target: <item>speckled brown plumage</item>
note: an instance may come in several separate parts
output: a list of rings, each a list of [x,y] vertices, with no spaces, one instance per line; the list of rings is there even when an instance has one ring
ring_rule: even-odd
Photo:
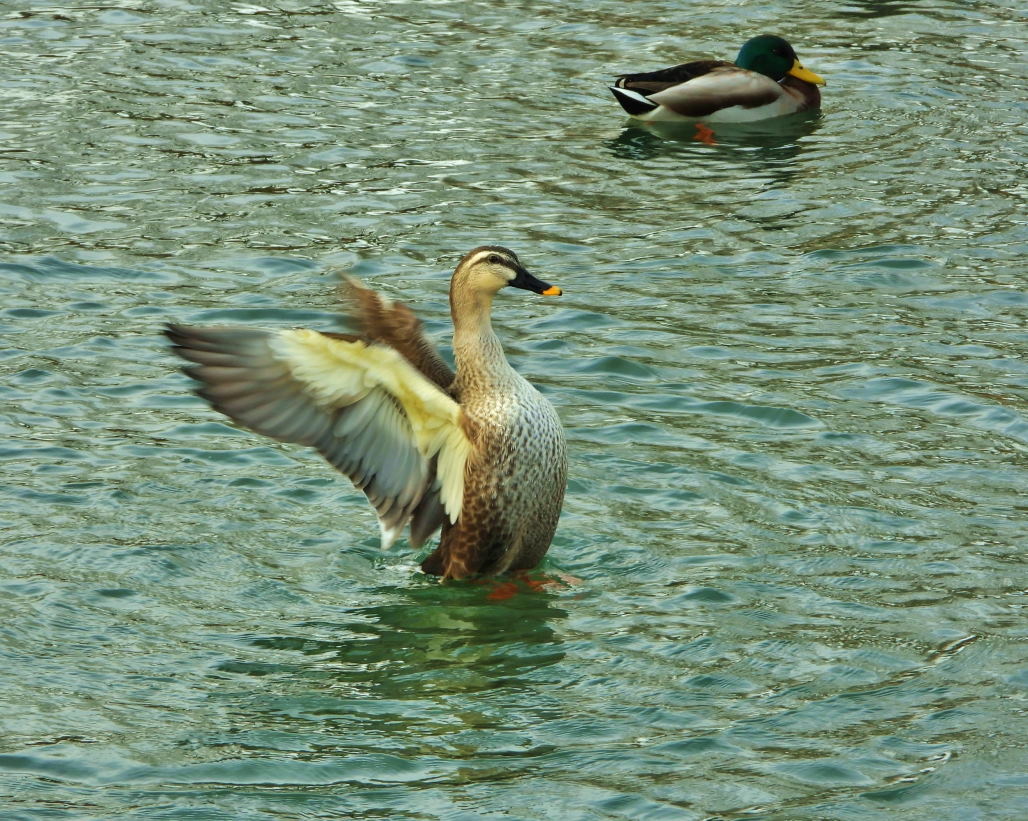
[[[457,578],[478,574],[490,575],[537,566],[547,551],[555,531],[566,486],[566,447],[561,423],[552,405],[509,364],[490,323],[491,293],[485,300],[464,280],[465,263],[484,251],[497,250],[520,264],[509,250],[485,245],[466,254],[451,283],[450,295],[457,374],[450,391],[462,408],[461,424],[474,446],[466,466],[464,501],[460,518],[454,523],[444,522],[440,544],[421,566],[426,571]]]
[[[566,484],[566,450],[562,428],[552,405],[512,369],[513,378],[503,388],[494,383],[488,393],[459,386],[457,396],[464,397],[462,423],[474,446],[466,468],[464,502],[460,518],[452,525],[444,521],[440,545],[421,565],[425,571],[458,578],[476,574],[489,575],[535,567],[547,552],[556,528]],[[464,374],[458,369],[458,383]]]

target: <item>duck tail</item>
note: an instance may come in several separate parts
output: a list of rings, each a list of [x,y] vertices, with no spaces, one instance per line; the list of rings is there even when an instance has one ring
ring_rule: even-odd
[[[654,103],[638,92],[629,89],[613,86],[609,88],[621,106],[630,116],[639,116],[651,112],[660,106]]]

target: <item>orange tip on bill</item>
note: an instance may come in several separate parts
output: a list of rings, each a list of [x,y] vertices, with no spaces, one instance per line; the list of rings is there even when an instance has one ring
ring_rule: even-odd
[[[542,295],[551,296],[557,296],[562,295],[562,291],[559,287],[555,286],[551,286],[546,289],[542,291]]]

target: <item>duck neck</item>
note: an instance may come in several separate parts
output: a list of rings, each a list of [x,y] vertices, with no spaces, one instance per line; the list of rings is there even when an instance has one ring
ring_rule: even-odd
[[[821,100],[820,91],[816,85],[790,75],[786,75],[780,82],[780,85],[785,88],[788,92],[802,101],[805,107],[810,108],[819,107]]]
[[[491,325],[491,308],[493,295],[488,293],[451,293],[451,313],[454,325],[454,335],[453,342],[458,382],[466,386],[471,384],[495,385],[503,381],[511,370],[500,342]]]

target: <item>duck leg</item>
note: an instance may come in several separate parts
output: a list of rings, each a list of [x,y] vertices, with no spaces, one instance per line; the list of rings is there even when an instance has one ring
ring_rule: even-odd
[[[696,133],[693,138],[693,140],[702,142],[707,145],[716,145],[715,132],[703,123],[696,123]]]

